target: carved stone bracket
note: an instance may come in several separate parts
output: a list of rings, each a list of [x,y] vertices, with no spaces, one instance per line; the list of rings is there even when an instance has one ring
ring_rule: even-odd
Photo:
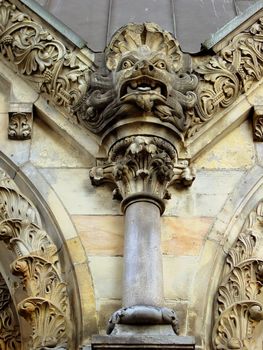
[[[8,135],[9,139],[18,140],[25,140],[30,139],[32,134],[33,114],[33,107],[32,103],[11,103],[9,110],[9,116]]]
[[[262,291],[263,281],[263,259],[256,258],[256,250],[258,245],[262,238],[263,210],[263,202],[260,202],[255,210],[251,212],[235,244],[227,256],[221,281],[215,301],[215,321],[212,338],[213,349],[244,349],[251,350],[255,349],[255,338],[253,334],[257,326],[263,319],[263,305],[260,295]]]
[[[263,141],[263,106],[254,106],[253,117],[253,133],[254,141]]]
[[[30,201],[20,193],[13,181],[9,178],[1,170],[0,187],[0,240],[4,242],[16,257],[10,268],[12,273],[21,277],[21,286],[26,293],[27,297],[16,306],[19,314],[27,320],[31,326],[32,332],[31,338],[27,349],[60,348],[67,348],[71,335],[71,331],[69,317],[69,303],[66,285],[63,280],[57,249],[47,233],[41,227],[41,221],[38,213],[36,209]]]

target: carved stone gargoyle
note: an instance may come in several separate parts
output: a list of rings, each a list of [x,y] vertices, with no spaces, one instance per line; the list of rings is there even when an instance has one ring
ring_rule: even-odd
[[[151,23],[143,24],[129,24],[117,30],[105,52],[105,59],[108,73],[103,75],[95,72],[91,77],[90,89],[79,107],[77,113],[79,118],[92,133],[101,134],[118,121],[140,115],[141,119],[149,117],[154,117],[160,119],[155,123],[169,123],[176,128],[176,132],[182,136],[187,127],[187,114],[191,112],[197,100],[194,90],[198,82],[197,77],[191,73],[190,55],[183,54],[179,47],[178,41],[169,33],[161,29],[158,25]]]

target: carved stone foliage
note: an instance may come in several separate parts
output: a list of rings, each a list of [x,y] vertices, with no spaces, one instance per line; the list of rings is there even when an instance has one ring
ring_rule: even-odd
[[[263,219],[263,202],[260,202],[255,210],[251,212],[236,242],[229,252],[225,264],[221,282],[218,291],[215,302],[215,321],[212,340],[214,349],[229,349],[256,350],[254,331],[263,319],[262,288],[263,284],[263,260],[256,256],[258,246],[262,241]]]
[[[32,114],[28,113],[15,112],[13,113],[9,113],[8,137],[11,139],[18,140],[26,140],[31,138],[32,128]]]
[[[21,337],[19,329],[18,322],[15,315],[14,306],[7,286],[1,274],[0,276],[0,349],[7,350],[17,350],[21,348]]]
[[[116,32],[105,52],[106,65],[109,71],[106,75],[97,72],[92,75],[90,89],[77,110],[77,114],[81,122],[94,133],[101,133],[112,121],[137,115],[144,116],[152,116],[157,118],[163,123],[172,124],[182,134],[188,127],[189,116],[192,112],[197,99],[193,91],[197,85],[197,77],[189,73],[189,68],[186,63],[186,59],[179,47],[177,40],[169,33],[161,29],[158,25],[151,23],[143,24],[128,24]]]
[[[262,50],[263,40],[263,18],[260,18],[250,27],[232,38],[225,47],[220,50],[217,54],[211,57],[207,56],[206,60],[202,60],[198,67],[194,70],[199,78],[199,83],[196,92],[198,99],[190,126],[187,135],[189,137],[193,136],[205,123],[213,118],[217,114],[233,104],[241,94],[248,91],[254,82],[258,81],[262,78],[263,72],[262,68],[263,58]]]
[[[58,349],[67,348],[71,334],[69,318],[69,304],[66,286],[63,280],[57,249],[48,234],[41,227],[41,221],[38,212],[31,202],[21,194],[11,179],[7,177],[5,173],[1,172],[0,181],[0,239],[13,253],[16,257],[11,266],[11,272],[21,278],[21,286],[26,293],[27,297],[16,306],[19,314],[25,318],[31,326],[32,332],[30,341],[27,348],[32,349],[56,348]]]
[[[167,190],[168,186],[176,182],[182,183],[185,185],[191,185],[195,177],[193,170],[189,167],[187,161],[178,161],[175,148],[168,142],[157,137],[133,136],[124,139],[116,143],[109,152],[109,161],[103,166],[96,167],[91,170],[90,175],[93,185],[99,185],[104,182],[112,182],[116,187],[114,194],[115,198],[123,199],[133,194],[140,193],[144,193],[152,194],[162,199],[166,199],[170,198],[169,194]]]
[[[253,121],[253,133],[254,141],[258,141],[262,142],[263,140],[263,107],[261,106],[254,106]]]
[[[86,90],[88,85],[88,77],[92,64],[87,57],[83,59],[79,51],[64,43],[53,35],[39,23],[38,23],[27,14],[22,12],[14,5],[8,1],[2,0],[0,3],[0,45],[2,57],[8,60],[13,68],[24,77],[39,91],[45,94],[49,101],[69,114],[73,105],[82,97]]]

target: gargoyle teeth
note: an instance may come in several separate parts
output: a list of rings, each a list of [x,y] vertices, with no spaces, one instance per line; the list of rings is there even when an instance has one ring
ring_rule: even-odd
[[[137,87],[137,82],[136,81],[132,81],[131,83],[131,87],[134,89],[138,88]]]
[[[152,90],[151,87],[147,86],[140,86],[136,89],[142,91],[151,91]]]
[[[121,95],[122,97],[126,95],[127,94],[139,92],[143,93],[147,93],[156,94],[166,97],[167,92],[166,87],[162,82],[144,76],[142,77],[128,81],[122,86],[121,91]]]

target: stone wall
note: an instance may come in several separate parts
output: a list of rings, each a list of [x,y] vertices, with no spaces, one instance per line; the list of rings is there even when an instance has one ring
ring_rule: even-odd
[[[70,139],[61,136],[43,121],[39,115],[35,113],[33,126],[32,139],[23,141],[9,140],[7,136],[9,99],[14,98],[25,101],[32,102],[36,100],[37,94],[31,91],[14,75],[15,84],[7,90],[8,83],[4,80],[0,87],[1,93],[0,144],[2,153],[17,165],[16,174],[23,173],[28,177],[49,207],[64,236],[64,243],[69,252],[76,275],[82,315],[83,342],[88,342],[91,334],[99,333],[104,334],[109,316],[121,306],[122,287],[123,221],[118,201],[112,199],[112,192],[107,186],[93,187],[89,179],[89,171],[95,164],[94,156],[85,154],[71,144]],[[242,183],[249,184],[257,175],[247,175],[263,166],[262,144],[253,142],[251,120],[246,120],[195,161],[194,165],[197,170],[196,180],[189,189],[172,189],[172,199],[168,202],[166,210],[162,218],[162,245],[164,272],[164,288],[166,304],[177,311],[180,321],[180,335],[196,335],[198,345],[207,348],[211,333],[213,300],[223,266],[226,251],[222,242],[223,218],[231,218],[235,213],[234,208],[228,209],[234,195],[236,203],[244,199],[245,194],[239,191]],[[246,217],[246,212],[239,217],[241,227]],[[232,237],[232,244],[239,233],[237,228]],[[213,274],[213,267],[218,275]]]

